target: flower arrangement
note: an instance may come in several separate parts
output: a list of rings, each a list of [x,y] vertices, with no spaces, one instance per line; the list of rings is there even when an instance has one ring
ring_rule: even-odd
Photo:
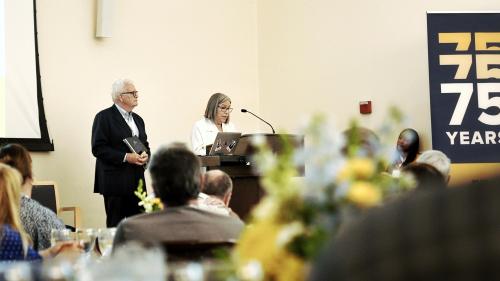
[[[139,204],[138,205],[143,207],[146,213],[149,213],[155,211],[162,210],[164,206],[163,205],[160,199],[151,195],[147,195],[147,193],[143,188],[143,182],[142,178],[139,182],[137,189],[134,193],[140,200]]]
[[[378,206],[389,197],[394,196],[410,188],[413,184],[403,177],[396,179],[385,173],[389,152],[380,146],[376,135],[359,127],[356,122],[352,122],[350,128],[343,133],[334,132],[324,116],[317,115],[301,130],[306,138],[306,147],[296,150],[283,138],[283,152],[278,155],[274,154],[267,145],[257,138],[255,142],[258,150],[255,160],[262,175],[262,184],[267,194],[253,211],[250,224],[241,236],[235,251],[235,259],[239,278],[246,280],[304,280],[307,274],[308,262],[314,258],[328,239],[334,236],[343,223],[367,208]],[[305,178],[298,178],[297,167],[306,166]],[[394,109],[391,120],[399,122],[401,115]],[[391,130],[387,127],[382,129],[382,135]]]
[[[402,114],[392,107],[388,120],[378,132],[379,136],[368,130],[361,128],[353,121],[348,129],[342,133],[333,129],[324,116],[315,115],[300,131],[306,138],[306,146],[296,150],[287,139],[282,138],[282,152],[276,155],[262,139],[256,138],[254,143],[258,150],[254,160],[261,175],[261,182],[267,194],[252,211],[252,219],[240,238],[232,256],[226,259],[236,271],[229,273],[233,279],[250,280],[273,280],[277,281],[304,280],[307,274],[308,262],[314,258],[329,238],[333,237],[343,224],[368,208],[376,207],[392,196],[396,196],[414,186],[412,180],[405,177],[394,178],[385,172],[387,166],[394,156],[394,149],[380,145],[380,143],[393,143],[389,140],[395,126],[402,122]],[[147,194],[143,189],[142,180],[134,193],[147,213],[160,210],[164,207],[159,199]],[[306,167],[305,177],[300,177],[297,167]]]

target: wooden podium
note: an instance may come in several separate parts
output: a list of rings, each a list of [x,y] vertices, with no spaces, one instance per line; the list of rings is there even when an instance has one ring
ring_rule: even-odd
[[[294,135],[262,134],[253,134],[251,135],[245,135],[241,136],[239,141],[235,150],[235,155],[207,156],[199,156],[203,166],[209,170],[218,169],[227,173],[231,178],[233,182],[233,191],[230,206],[234,212],[238,214],[242,220],[246,220],[251,210],[260,200],[266,194],[260,184],[260,177],[255,168],[252,159],[255,149],[251,143],[252,138],[256,136],[264,138],[271,148],[273,152],[278,153],[282,152],[282,145],[281,138],[286,138],[296,147],[301,147],[305,144],[303,136]],[[299,172],[303,174],[303,170]]]

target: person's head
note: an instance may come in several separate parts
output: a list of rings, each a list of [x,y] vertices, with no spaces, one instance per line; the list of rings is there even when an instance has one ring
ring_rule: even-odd
[[[30,154],[26,148],[19,144],[7,144],[0,148],[0,162],[8,165],[16,169],[21,173],[22,177],[22,185],[28,181],[33,179],[32,168],[32,160]]]
[[[138,105],[138,92],[135,87],[134,83],[128,79],[119,79],[114,82],[112,86],[112,90],[111,94],[113,102],[117,104],[121,107],[127,111],[131,111],[135,107]]]
[[[190,151],[184,144],[178,143],[174,143],[167,146],[161,147],[153,156],[149,168],[152,180],[152,185],[155,193],[167,207],[186,205],[191,199],[196,199],[199,193],[202,179],[200,162],[197,156]]]
[[[406,166],[402,169],[402,173],[411,174],[416,182],[416,190],[429,190],[446,187],[446,182],[445,178],[439,170],[432,166],[428,164],[424,163],[418,163],[414,162]]]
[[[355,156],[350,154],[354,153],[356,157],[357,156],[368,157],[374,157],[376,154],[380,146],[380,142],[378,137],[372,130],[362,127],[354,126],[342,132],[346,140],[346,144],[342,151],[345,155]],[[352,146],[357,148],[357,151],[350,151],[351,144]]]
[[[415,130],[410,128],[405,128],[400,134],[397,141],[397,150],[402,153],[406,156],[403,166],[405,166],[415,160],[418,153],[420,144],[419,141],[419,135]]]
[[[434,167],[439,171],[440,171],[448,183],[450,176],[450,165],[451,161],[450,160],[443,152],[436,150],[428,150],[424,152],[417,158],[416,162],[419,163],[425,163],[430,165]]]
[[[23,229],[19,215],[20,211],[20,205],[21,187],[22,177],[17,170],[3,163],[0,163],[0,225],[8,225],[20,233],[23,241],[23,246],[25,250],[30,240]]]
[[[214,93],[210,98],[207,104],[205,112],[204,117],[212,120],[215,124],[219,125],[223,123],[228,123],[230,119],[230,114],[232,110],[231,105],[231,99],[224,94],[220,93]]]
[[[228,206],[232,193],[233,184],[231,179],[228,174],[220,170],[209,170],[204,175],[204,179],[203,183],[202,192],[209,195],[215,196],[221,199]]]

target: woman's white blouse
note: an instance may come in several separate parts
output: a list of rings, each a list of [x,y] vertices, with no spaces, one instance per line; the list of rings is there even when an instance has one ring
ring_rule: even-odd
[[[195,123],[192,130],[191,139],[191,147],[193,151],[196,155],[206,155],[206,146],[213,144],[217,134],[219,132],[217,127],[213,121],[207,118],[203,118]],[[236,132],[236,129],[233,123],[229,122],[230,123],[223,123],[222,128],[223,132]]]

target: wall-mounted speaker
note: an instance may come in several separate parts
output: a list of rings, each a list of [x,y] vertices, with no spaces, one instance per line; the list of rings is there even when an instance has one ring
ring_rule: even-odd
[[[97,7],[96,30],[96,37],[104,38],[107,37],[112,37],[112,30],[113,14],[114,0],[97,0]]]

